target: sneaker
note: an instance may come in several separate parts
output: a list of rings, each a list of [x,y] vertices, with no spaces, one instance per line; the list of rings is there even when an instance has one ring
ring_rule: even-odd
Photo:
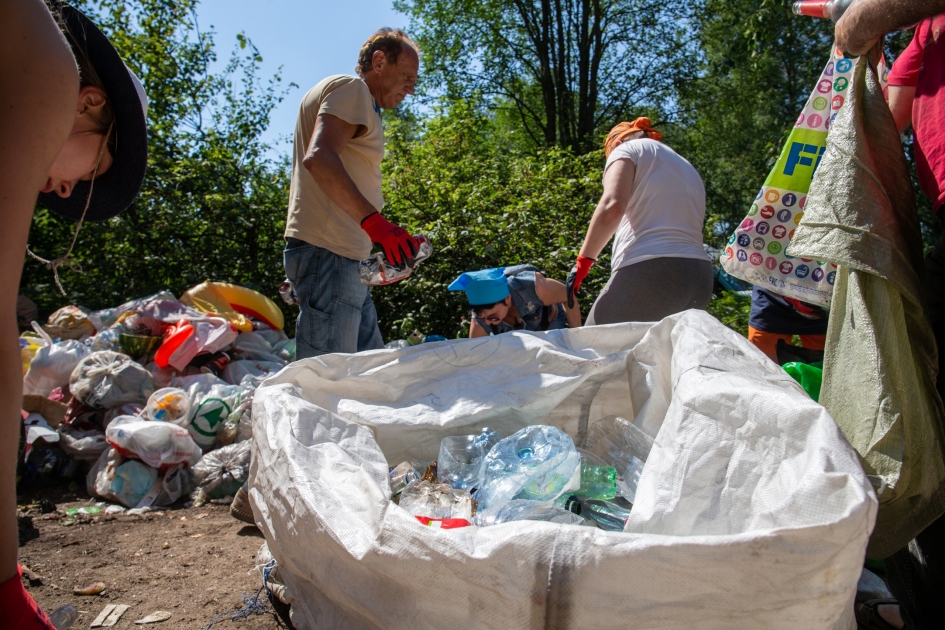
[[[254,516],[248,495],[245,489],[241,487],[236,494],[230,506],[230,515],[237,519],[248,524],[255,525],[255,521]]]

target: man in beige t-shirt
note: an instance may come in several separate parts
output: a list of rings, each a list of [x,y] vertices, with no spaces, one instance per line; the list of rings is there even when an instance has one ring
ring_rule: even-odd
[[[380,213],[384,205],[380,164],[385,152],[381,109],[394,108],[409,94],[413,94],[419,67],[418,49],[403,31],[384,28],[373,34],[360,50],[356,76],[336,74],[321,81],[305,95],[300,106],[295,133],[293,164],[285,238],[287,242],[284,258],[287,275],[295,287],[300,306],[296,337],[298,359],[334,352],[352,353],[384,346],[369,288],[359,281],[358,262],[369,255],[373,243],[380,245],[389,261],[398,265],[412,262],[420,244],[402,228],[389,222]]]

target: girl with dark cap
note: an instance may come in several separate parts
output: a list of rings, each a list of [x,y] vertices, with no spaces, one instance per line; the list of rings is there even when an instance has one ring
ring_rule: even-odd
[[[603,180],[604,192],[591,220],[580,254],[567,280],[567,300],[573,299],[596,258],[614,236],[611,278],[590,310],[586,325],[636,321],[657,321],[668,315],[688,309],[706,309],[711,298],[713,283],[712,266],[703,247],[703,228],[705,209],[705,190],[700,176],[688,161],[660,141],[664,135],[652,127],[649,118],[641,117],[631,122],[620,123],[612,129],[605,143],[606,162]]]
[[[22,586],[17,563],[18,539],[15,480],[22,383],[16,316],[16,300],[32,216],[37,200],[52,211],[79,221],[108,219],[127,208],[141,188],[147,159],[146,100],[140,84],[96,25],[70,5],[46,4],[40,0],[0,0],[0,211],[4,220],[0,235],[0,450],[0,607],[6,628],[53,629],[52,623]],[[54,271],[68,256],[49,262]]]

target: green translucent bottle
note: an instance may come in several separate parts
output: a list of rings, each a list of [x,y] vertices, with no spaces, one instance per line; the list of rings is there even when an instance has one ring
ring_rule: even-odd
[[[582,464],[581,469],[581,486],[579,490],[575,492],[578,496],[601,500],[612,499],[616,497],[616,468],[608,466],[588,465]]]

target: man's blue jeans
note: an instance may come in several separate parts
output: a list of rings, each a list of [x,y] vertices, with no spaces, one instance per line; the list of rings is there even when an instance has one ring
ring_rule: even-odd
[[[359,282],[358,261],[339,256],[326,249],[314,246],[298,239],[288,238],[283,260],[287,276],[294,286],[300,306],[296,332],[297,360],[329,353],[351,353],[383,347],[383,340],[378,327],[376,311],[368,287]]]

